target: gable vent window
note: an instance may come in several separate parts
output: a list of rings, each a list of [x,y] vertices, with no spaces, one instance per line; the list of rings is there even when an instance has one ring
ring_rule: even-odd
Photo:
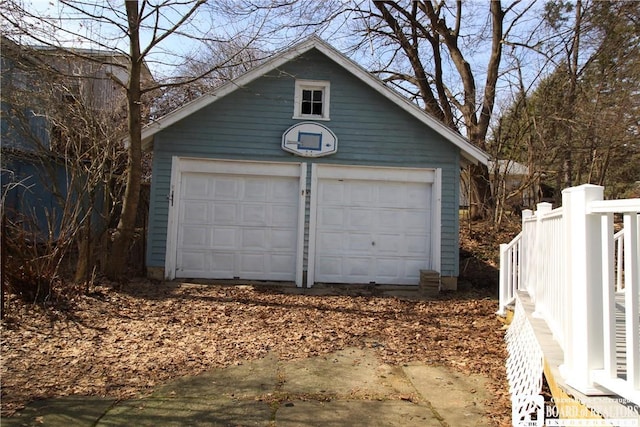
[[[296,80],[295,85],[295,102],[293,119],[300,119],[329,120],[329,108],[330,92],[329,94],[330,85],[328,81],[302,80]]]

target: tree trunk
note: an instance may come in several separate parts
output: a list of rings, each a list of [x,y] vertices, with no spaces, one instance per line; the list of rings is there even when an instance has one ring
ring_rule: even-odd
[[[122,210],[113,241],[111,261],[107,268],[107,275],[112,279],[118,279],[125,273],[129,251],[133,238],[141,184],[142,170],[141,127],[141,81],[142,57],[140,51],[138,1],[125,1],[128,20],[130,47],[130,60],[129,79],[127,87],[128,95],[128,119],[129,137],[127,173],[126,187],[122,205]]]
[[[469,165],[469,172],[470,180],[469,211],[470,219],[473,220],[488,218],[491,208],[494,204],[490,183],[488,167],[481,165]]]
[[[89,223],[82,226],[82,230],[78,234],[77,244],[78,254],[78,259],[76,265],[74,277],[74,282],[77,283],[87,282],[88,273],[91,262],[90,257],[91,257],[90,248],[91,242],[90,229],[91,225]]]

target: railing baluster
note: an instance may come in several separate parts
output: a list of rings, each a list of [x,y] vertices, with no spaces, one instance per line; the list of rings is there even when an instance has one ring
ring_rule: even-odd
[[[624,213],[625,244],[624,263],[625,275],[625,312],[626,336],[627,380],[634,389],[640,389],[640,321],[639,316],[640,260],[637,213]]]
[[[616,241],[616,247],[617,245],[616,253],[617,257],[616,262],[616,291],[621,292],[624,286],[623,281],[623,266],[624,260],[623,256],[624,246],[623,232],[618,232],[614,237]]]
[[[602,244],[602,280],[603,284],[602,288],[603,294],[603,320],[604,368],[606,375],[610,378],[615,378],[617,374],[616,338],[615,329],[616,325],[614,275],[613,267],[614,267],[613,213],[609,213],[601,216]]]

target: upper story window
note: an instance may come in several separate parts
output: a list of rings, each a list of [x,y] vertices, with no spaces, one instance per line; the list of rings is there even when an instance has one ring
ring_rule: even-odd
[[[300,119],[329,120],[330,92],[330,84],[328,81],[306,80],[296,80],[295,85],[295,92],[294,113],[293,118]]]

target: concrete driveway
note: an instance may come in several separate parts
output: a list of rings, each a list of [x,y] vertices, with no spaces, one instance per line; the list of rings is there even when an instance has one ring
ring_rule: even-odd
[[[35,402],[13,417],[1,420],[3,426],[161,426],[402,426],[490,426],[482,403],[488,398],[483,377],[459,374],[446,368],[414,364],[391,366],[380,362],[372,349],[349,348],[329,355],[291,361],[280,361],[275,355],[236,366],[213,370],[194,377],[184,377],[166,384],[151,395],[124,401],[95,397],[66,397]]]

